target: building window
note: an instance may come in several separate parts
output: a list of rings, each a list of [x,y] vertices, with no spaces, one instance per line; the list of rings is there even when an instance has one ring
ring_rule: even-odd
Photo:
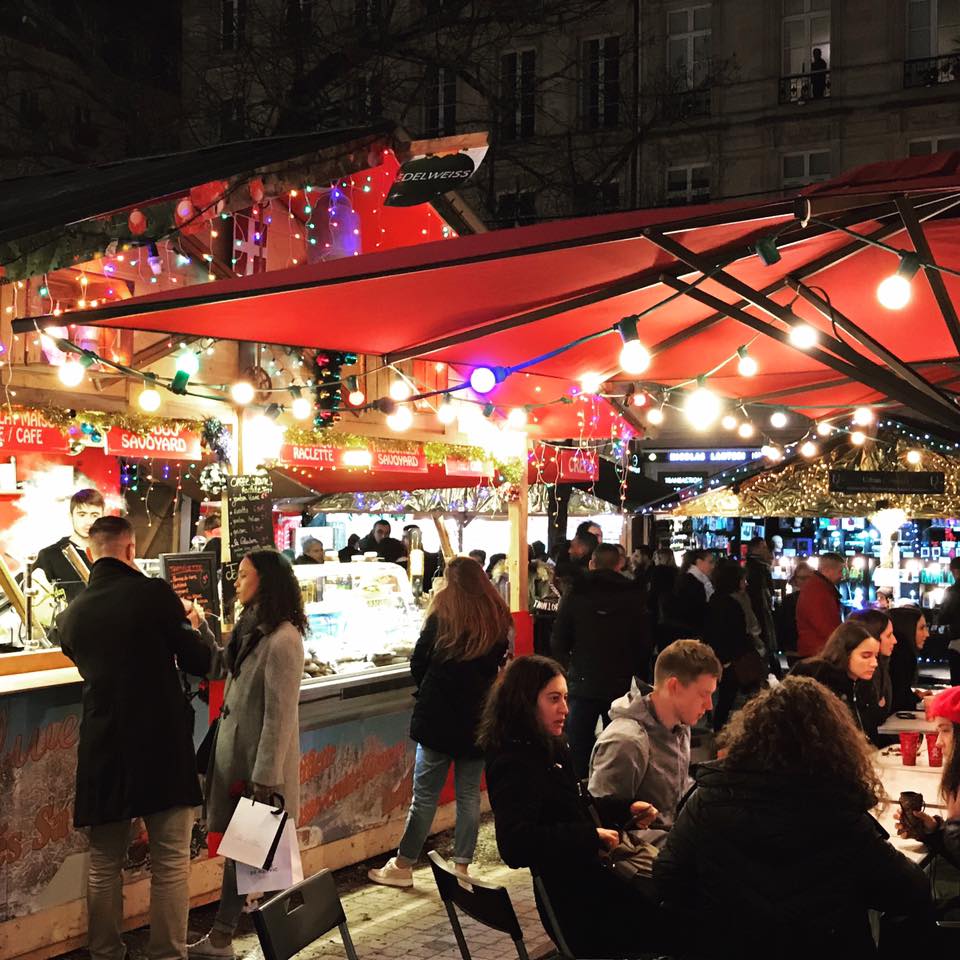
[[[908,145],[908,156],[925,156],[940,152],[955,151],[960,150],[960,135],[952,135],[911,140]]]
[[[457,74],[455,69],[448,67],[433,67],[428,70],[425,87],[424,134],[429,137],[454,135],[456,128],[457,86]]]
[[[576,186],[574,194],[574,212],[578,215],[596,215],[618,210],[620,206],[620,186],[618,181],[610,181],[601,183],[583,183]]]
[[[703,5],[667,12],[667,58],[671,84],[674,90],[680,91],[700,89],[709,85],[711,58],[711,5]]]
[[[501,134],[502,140],[509,141],[531,137],[535,134],[536,83],[536,51],[532,49],[508,53],[501,57],[501,105],[502,111]]]
[[[516,191],[498,194],[496,216],[497,226],[503,228],[529,225],[535,223],[537,219],[536,208],[536,197],[534,191]]]
[[[782,45],[782,60],[781,75],[785,78],[806,74],[814,74],[810,81],[810,94],[814,99],[825,95],[825,85],[831,56],[830,41],[830,0],[783,0]]]
[[[239,49],[242,43],[246,26],[246,0],[221,0],[221,51],[234,51]]]
[[[830,177],[830,150],[822,150],[785,154],[782,158],[782,184],[784,189],[791,189],[826,180]]]
[[[904,85],[908,87],[919,86],[929,86],[960,79],[960,3],[955,0],[907,0],[907,31]]]
[[[708,164],[702,163],[692,164],[668,167],[666,174],[666,191],[665,200],[668,205],[679,205],[706,202],[710,197],[710,168]]]
[[[582,116],[584,125],[587,129],[614,128],[619,125],[620,101],[620,39],[618,35],[585,40],[582,45]]]
[[[221,102],[219,113],[219,136],[221,142],[229,142],[244,139],[244,126],[240,100],[236,99]]]

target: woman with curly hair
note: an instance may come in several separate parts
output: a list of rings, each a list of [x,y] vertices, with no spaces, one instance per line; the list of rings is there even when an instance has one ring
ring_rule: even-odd
[[[414,771],[413,798],[397,853],[381,868],[368,871],[370,880],[387,886],[408,887],[414,885],[412,868],[422,852],[451,763],[454,767],[457,812],[453,861],[457,870],[466,875],[476,847],[481,806],[480,785],[484,759],[475,739],[483,705],[507,652],[512,620],[507,606],[476,560],[458,556],[446,566],[444,586],[435,593],[411,660],[411,672],[417,685],[409,736],[417,743]]]
[[[295,821],[299,810],[299,698],[304,656],[302,638],[308,629],[300,589],[289,560],[272,548],[257,548],[246,554],[239,564],[235,591],[243,610],[227,646],[217,658],[226,674],[224,698],[207,776],[206,805],[208,831],[224,833],[240,796],[248,795],[267,803],[280,797],[291,819]],[[237,893],[235,861],[225,860],[220,905],[211,932],[189,948],[190,960],[212,960],[234,957],[232,939],[247,896]]]
[[[901,914],[923,913],[930,907],[930,886],[924,872],[891,846],[870,812],[881,802],[882,790],[866,743],[846,709],[825,687],[810,678],[789,676],[778,688],[763,691],[732,718],[724,737],[724,759],[700,766],[696,785],[654,865],[654,878],[666,908],[674,914],[681,929],[695,930],[694,955],[715,958],[869,957],[875,953],[867,909],[891,910]]]

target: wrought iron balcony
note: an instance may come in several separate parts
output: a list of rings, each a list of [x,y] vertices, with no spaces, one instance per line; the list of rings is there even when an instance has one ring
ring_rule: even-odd
[[[812,101],[831,97],[831,70],[824,70],[781,77],[779,87],[779,100],[780,104],[793,103],[802,104]]]
[[[904,61],[904,87],[908,88],[924,86],[931,86],[960,80],[960,52],[941,56],[908,60]]]
[[[667,94],[663,100],[663,110],[664,118],[670,120],[682,120],[709,117],[711,113],[711,87],[701,87],[695,89],[675,91]]]

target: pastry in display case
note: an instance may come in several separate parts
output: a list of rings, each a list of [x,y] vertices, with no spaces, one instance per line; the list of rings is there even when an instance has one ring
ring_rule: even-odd
[[[347,564],[335,562],[314,565],[302,564],[293,568],[300,584],[309,631],[304,641],[305,654],[304,681],[337,675],[351,674],[408,662],[420,633],[422,613],[417,606],[405,570],[394,563],[365,561]]]

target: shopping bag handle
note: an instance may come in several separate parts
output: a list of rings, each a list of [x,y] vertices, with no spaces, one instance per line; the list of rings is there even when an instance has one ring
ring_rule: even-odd
[[[277,816],[284,814],[285,810],[285,799],[283,795],[275,792],[270,794],[268,800],[275,805],[275,809],[272,810],[272,813]],[[246,798],[250,800],[251,804],[258,802],[255,797],[252,795]]]

